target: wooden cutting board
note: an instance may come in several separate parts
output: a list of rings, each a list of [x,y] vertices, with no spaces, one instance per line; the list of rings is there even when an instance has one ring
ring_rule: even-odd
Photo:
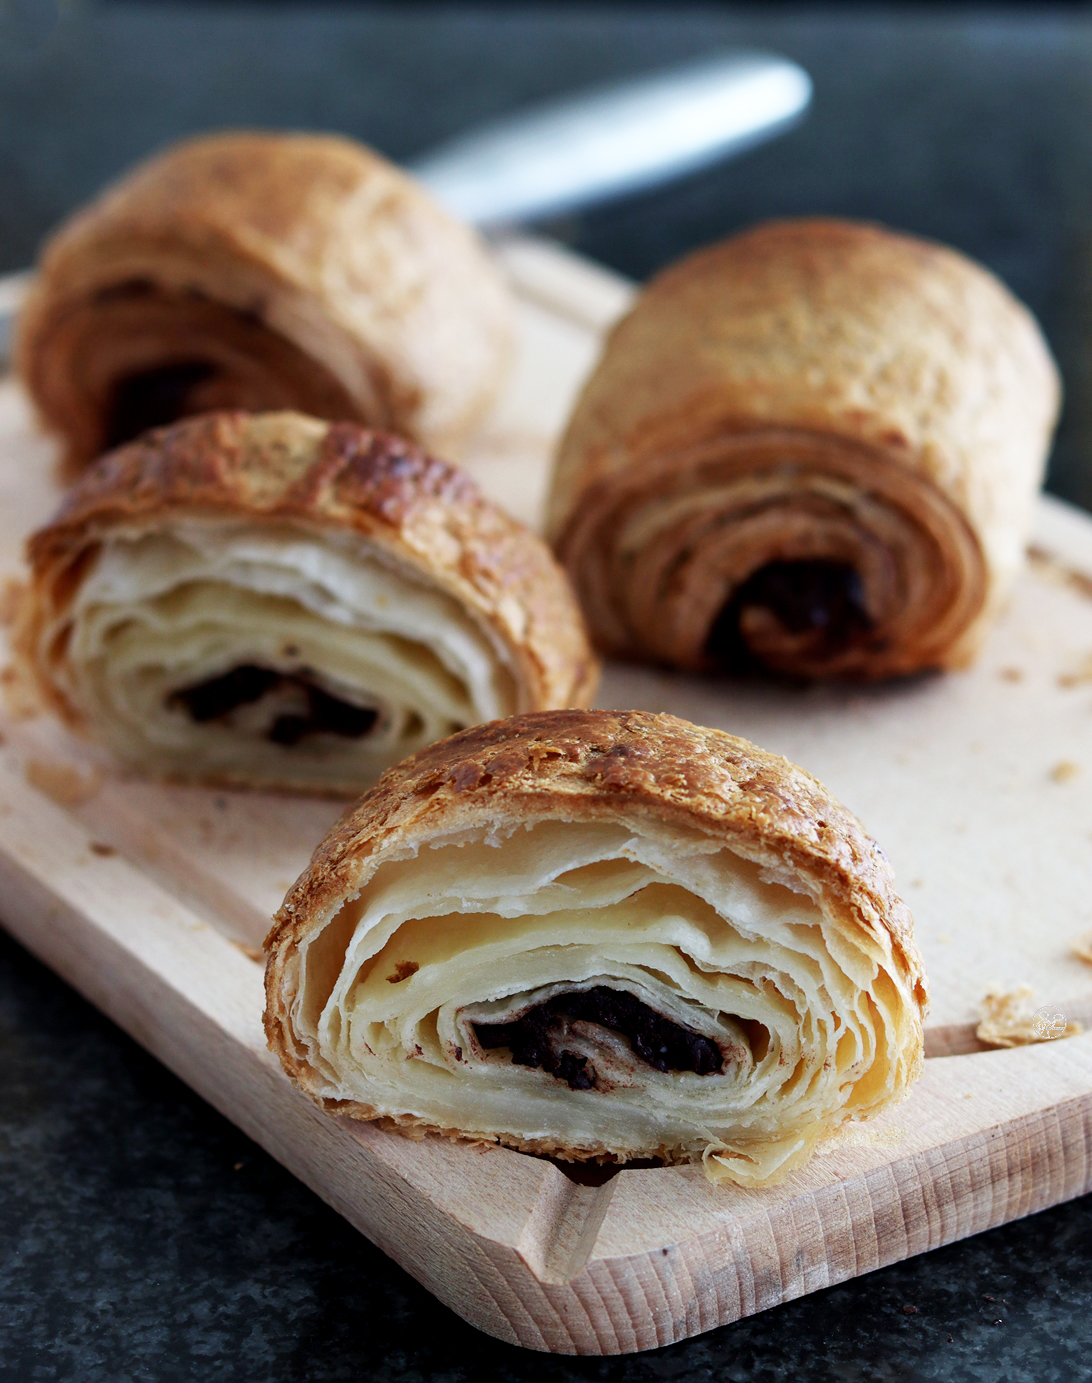
[[[745,735],[814,771],[862,818],[889,855],[914,913],[933,993],[925,1075],[906,1102],[870,1124],[851,1127],[783,1185],[764,1191],[713,1187],[698,1168],[624,1170],[595,1185],[546,1160],[429,1137],[417,1142],[319,1112],[285,1078],[263,1042],[260,944],[270,914],[343,804],[143,783],[125,777],[46,718],[20,719],[18,701],[0,716],[0,912],[12,932],[459,1314],[492,1335],[537,1349],[609,1354],[660,1346],[1092,1189],[1092,1033],[1010,1050],[982,1050],[974,1031],[985,991],[1032,985],[1036,998],[1092,1028],[1092,965],[1078,958],[1072,944],[1092,930],[1092,520],[1056,501],[1043,500],[1030,567],[974,670],[874,689],[736,687],[620,665],[607,668],[599,704],[667,710]],[[550,446],[608,326],[630,301],[630,285],[541,241],[515,240],[497,245],[520,296],[523,345],[507,395],[466,461],[493,496],[534,524],[541,510]],[[17,385],[0,381],[0,581],[19,578],[21,540],[55,505],[51,444],[37,435]]]

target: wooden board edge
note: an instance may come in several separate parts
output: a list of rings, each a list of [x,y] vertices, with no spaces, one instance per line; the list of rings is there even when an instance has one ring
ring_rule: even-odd
[[[225,981],[222,963],[252,965],[166,894],[161,896],[172,917],[144,918],[152,943],[171,953],[170,926],[190,926],[196,946],[215,950],[214,965],[198,956],[196,977],[177,965],[169,971],[98,924],[84,905],[63,896],[45,861],[22,860],[0,821],[0,877],[8,929],[463,1318],[490,1334],[533,1349],[598,1354],[654,1348],[809,1291],[1081,1193],[1091,1184],[1088,1149],[1092,1144],[1092,1086],[1058,1106],[1025,1111],[1007,1122],[990,1111],[963,1122],[954,1141],[854,1169],[832,1166],[825,1183],[746,1197],[747,1207],[734,1207],[729,1196],[698,1234],[630,1252],[596,1253],[610,1222],[650,1174],[624,1171],[602,1188],[579,1187],[550,1165],[497,1149],[482,1157],[482,1175],[495,1196],[499,1154],[528,1174],[517,1227],[494,1237],[439,1205],[424,1162],[446,1152],[474,1157],[470,1150],[435,1139],[416,1144],[370,1126],[326,1117],[290,1086],[269,1054],[251,1043],[257,1015],[246,1014],[244,1035],[237,1012],[238,980]],[[81,828],[50,802],[28,802],[19,827],[50,843],[49,861],[63,864],[66,836],[79,836]],[[966,1084],[967,1062],[990,1061],[1003,1088],[1012,1082],[1003,1068],[1028,1061],[1026,1052],[934,1063]],[[945,1215],[929,1219],[930,1167],[961,1188]],[[859,1232],[878,1222],[910,1226],[902,1239],[880,1240],[862,1270]],[[1042,1104],[1055,1093],[1046,1079],[1035,1094]],[[206,986],[200,1003],[183,991],[195,983]],[[854,1251],[837,1251],[839,1223]],[[132,871],[150,898],[162,891]],[[132,869],[120,859],[103,862],[115,871]],[[777,1250],[776,1288],[768,1255]],[[1092,1039],[1076,1042],[1092,1058]],[[1057,1047],[1041,1054],[1057,1065]],[[683,1173],[659,1174],[677,1185]],[[988,1176],[975,1175],[985,1156]]]
[[[596,1342],[591,1352],[627,1352],[658,1347],[716,1327],[1009,1222],[1092,1190],[1092,1081],[1088,1089],[1051,1108],[1037,1110],[927,1150],[885,1161],[797,1196],[773,1210],[759,1206],[682,1243],[669,1254],[592,1262],[585,1277],[574,1284]],[[638,1303],[637,1310],[618,1311],[617,1301]],[[982,1056],[955,1059],[979,1062]]]
[[[735,1214],[719,1213],[680,1243],[643,1246],[632,1252],[602,1251],[642,1179],[661,1173],[622,1172],[602,1188],[579,1187],[554,1167],[498,1149],[485,1154],[483,1166],[516,1157],[527,1172],[515,1221],[494,1235],[443,1207],[431,1179],[437,1139],[419,1144],[323,1115],[288,1085],[268,1054],[252,1041],[252,1016],[239,1026],[235,979],[194,1001],[154,965],[102,929],[72,898],[59,898],[48,874],[0,848],[0,876],[6,924],[30,948],[463,1318],[496,1337],[535,1349],[584,1354],[620,1353],[665,1345],[1090,1190],[1089,1157],[1092,1084],[1052,1106],[962,1121],[954,1138],[923,1150],[879,1154],[833,1179],[760,1198]],[[633,285],[548,242],[521,237],[497,247],[521,293],[583,326],[604,332],[632,301]],[[1077,510],[1044,495],[1037,538],[1068,560]],[[211,933],[200,942],[236,977],[247,963]],[[972,1059],[1010,1069],[1010,1054],[992,1052]],[[1065,1043],[1039,1050],[1042,1065],[1049,1068]],[[105,979],[121,969],[126,983],[115,989]]]

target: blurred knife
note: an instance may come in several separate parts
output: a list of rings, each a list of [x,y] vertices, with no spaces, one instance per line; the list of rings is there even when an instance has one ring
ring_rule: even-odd
[[[782,132],[801,117],[811,98],[811,80],[799,66],[774,55],[732,53],[704,59],[660,74],[553,101],[455,138],[409,168],[441,201],[462,218],[483,227],[524,221],[581,207],[655,185],[741,151]]]
[[[798,65],[777,56],[736,52],[710,57],[652,76],[603,87],[541,105],[459,136],[408,168],[455,214],[484,228],[515,224],[600,202],[661,183],[751,147],[786,130],[802,116],[811,98],[811,79]],[[31,280],[29,270],[0,279],[0,367],[7,362],[13,321]]]

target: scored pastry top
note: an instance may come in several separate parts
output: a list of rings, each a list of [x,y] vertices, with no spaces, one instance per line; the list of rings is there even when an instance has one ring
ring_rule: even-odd
[[[589,698],[599,674],[571,591],[545,543],[483,496],[470,476],[401,439],[348,423],[327,423],[288,412],[253,416],[236,411],[193,418],[156,431],[101,459],[66,496],[52,522],[29,539],[28,556],[36,584],[50,587],[55,605],[99,543],[121,529],[138,533],[190,515],[282,522],[324,531],[355,533],[386,552],[397,567],[414,569],[478,614],[514,652],[524,700],[537,705],[569,705]]]
[[[492,401],[507,369],[512,337],[512,306],[502,277],[474,230],[456,220],[410,177],[363,145],[332,135],[229,132],[183,141],[139,165],[64,224],[44,247],[35,287],[19,324],[15,362],[49,425],[65,434],[80,464],[117,442],[101,414],[117,405],[114,395],[127,378],[159,368],[198,372],[159,381],[160,391],[192,389],[217,401],[151,420],[161,422],[213,407],[303,407],[324,417],[350,418],[401,433],[443,452],[456,450]],[[236,394],[198,373],[206,355],[208,373],[224,372]]]
[[[593,709],[539,711],[474,727],[430,746],[391,769],[322,842],[276,916],[265,947],[273,952],[355,892],[385,856],[398,854],[423,828],[436,837],[494,822],[499,829],[540,819],[638,818],[643,831],[678,828],[704,833],[753,860],[798,870],[854,914],[873,934],[889,936],[903,976],[923,1008],[926,1001],[925,978],[908,908],[897,895],[890,863],[856,818],[819,781],[788,760],[723,731],[697,726],[671,714]]]

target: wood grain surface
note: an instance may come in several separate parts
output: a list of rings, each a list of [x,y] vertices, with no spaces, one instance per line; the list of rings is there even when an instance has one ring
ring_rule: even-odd
[[[762,1191],[711,1186],[698,1168],[623,1170],[597,1186],[574,1180],[555,1164],[499,1148],[479,1150],[433,1137],[415,1141],[321,1113],[289,1084],[263,1044],[258,946],[273,908],[343,804],[130,781],[47,719],[3,713],[0,734],[0,909],[13,933],[458,1313],[489,1333],[536,1349],[592,1354],[634,1351],[671,1342],[1092,1189],[1092,1034],[1005,1051],[980,1051],[973,1032],[986,988],[1031,984],[1041,999],[1092,1026],[1092,968],[1071,947],[1092,925],[1088,862],[1092,836],[1092,521],[1050,500],[1040,510],[1035,559],[975,670],[874,690],[819,689],[805,693],[725,686],[639,668],[609,667],[600,704],[665,709],[754,738],[818,773],[882,842],[915,913],[934,996],[925,1076],[905,1103],[867,1125],[852,1126],[782,1186]],[[521,296],[524,342],[509,392],[468,461],[492,496],[533,522],[541,510],[550,445],[607,324],[623,311],[632,291],[623,281],[537,241],[509,241],[498,247]],[[15,384],[0,382],[0,581],[18,578],[21,539],[55,504],[51,444],[38,436]]]

